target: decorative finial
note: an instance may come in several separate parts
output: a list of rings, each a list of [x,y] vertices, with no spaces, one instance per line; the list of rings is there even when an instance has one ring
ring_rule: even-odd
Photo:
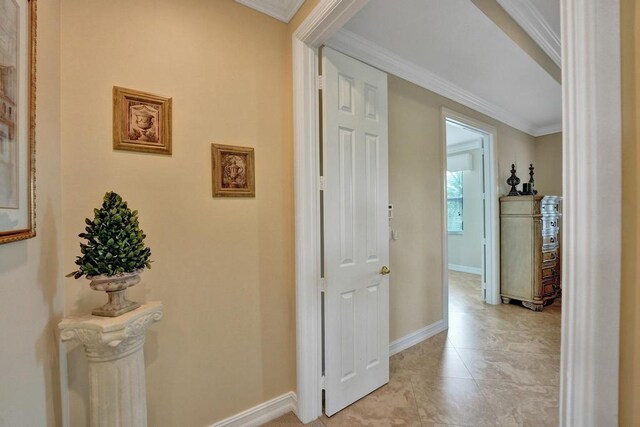
[[[507,184],[511,186],[510,193],[509,191],[508,196],[517,196],[519,195],[518,191],[516,187],[520,182],[520,180],[516,175],[516,173],[515,164],[512,164],[511,169],[511,176],[506,180]]]
[[[529,193],[534,195],[537,194],[537,190],[535,190],[534,172],[534,168],[533,164],[530,164],[529,171],[530,178],[529,183]]]

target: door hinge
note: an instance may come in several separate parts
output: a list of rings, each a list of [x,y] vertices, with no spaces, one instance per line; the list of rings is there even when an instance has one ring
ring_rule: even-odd
[[[325,181],[324,176],[320,176],[319,179],[319,187],[320,191],[324,191],[325,189]]]
[[[323,76],[319,75],[318,77],[317,75],[317,82],[318,90],[323,90],[324,88],[324,81]]]
[[[319,281],[320,285],[320,289],[321,291],[325,291],[326,289],[326,282],[325,278],[321,277]]]
[[[322,375],[320,381],[321,385],[321,389],[324,390],[325,390],[326,386],[325,375]]]

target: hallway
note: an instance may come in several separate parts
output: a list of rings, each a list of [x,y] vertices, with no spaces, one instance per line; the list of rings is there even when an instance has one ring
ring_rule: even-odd
[[[310,425],[317,426],[384,426],[401,425],[430,427],[446,425],[463,426],[517,426],[521,425],[558,426],[558,418],[561,312],[559,300],[539,314],[514,304],[493,306],[484,304],[480,297],[480,276],[449,271],[449,304],[450,326],[448,330],[390,358],[390,380],[388,384],[330,418],[323,417]],[[266,425],[271,426],[286,426],[301,425],[293,414],[287,414]]]

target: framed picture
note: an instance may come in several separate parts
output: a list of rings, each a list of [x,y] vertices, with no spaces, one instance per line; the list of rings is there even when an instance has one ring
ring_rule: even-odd
[[[35,100],[36,80],[35,69],[36,47],[36,0],[0,0],[0,244],[35,237]]]
[[[254,148],[212,144],[212,157],[213,197],[255,197],[255,183],[254,152]]]
[[[114,121],[113,130],[113,149],[122,150],[165,154],[172,155],[172,131],[171,127],[172,99],[139,91],[118,87],[113,87],[113,117]]]

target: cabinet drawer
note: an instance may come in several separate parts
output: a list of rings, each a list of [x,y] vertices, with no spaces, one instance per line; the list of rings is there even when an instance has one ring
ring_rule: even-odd
[[[545,203],[541,205],[541,212],[544,216],[545,213],[553,214],[551,213],[559,213],[559,204],[557,203]]]
[[[552,295],[556,292],[557,284],[560,281],[554,281],[552,282],[544,283],[543,286],[543,296],[547,296]]]
[[[545,280],[559,275],[559,269],[555,266],[552,267],[544,267],[542,270],[542,278],[544,282]]]
[[[558,258],[558,255],[556,250],[552,251],[544,252],[542,254],[542,260],[544,264],[552,263],[553,261],[554,265]]]
[[[542,285],[543,291],[543,295],[546,296],[550,295],[556,292],[556,290],[560,288],[560,276],[554,276],[543,280]]]
[[[554,229],[558,230],[559,228],[559,219],[557,218],[544,218],[544,216],[542,220],[543,222],[543,229]]]
[[[502,196],[500,199],[500,215],[514,215],[521,216],[540,215],[540,211],[541,207],[540,202],[543,198],[540,196]]]

